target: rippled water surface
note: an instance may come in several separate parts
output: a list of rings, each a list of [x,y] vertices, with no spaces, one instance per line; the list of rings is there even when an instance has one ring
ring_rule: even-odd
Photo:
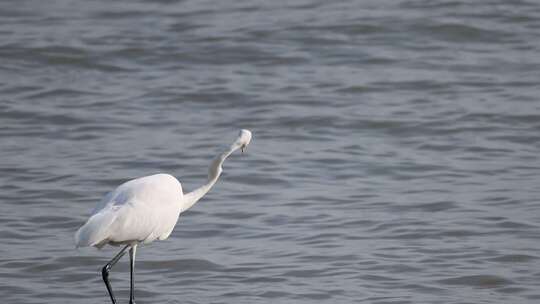
[[[188,191],[204,182],[210,159],[234,139],[238,128],[250,128],[255,136],[246,154],[235,154],[224,164],[225,173],[214,189],[197,205],[182,215],[170,239],[139,248],[135,289],[138,303],[536,303],[540,300],[540,203],[540,2],[534,1],[107,1],[0,1],[0,293],[3,303],[108,303],[99,270],[119,249],[74,249],[73,234],[103,195],[125,180],[158,172],[174,174]],[[127,302],[130,283],[126,258],[113,271],[112,282],[121,303]]]

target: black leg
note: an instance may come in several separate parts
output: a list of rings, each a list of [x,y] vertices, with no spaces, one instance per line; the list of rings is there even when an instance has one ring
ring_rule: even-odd
[[[135,304],[134,295],[134,274],[135,258],[137,245],[135,243],[135,245],[131,247],[129,252],[130,254],[130,304]]]
[[[116,304],[116,301],[114,297],[110,283],[108,279],[110,270],[118,261],[125,253],[126,249],[131,246],[130,245],[126,245],[123,249],[106,264],[102,269],[102,276],[110,296],[111,300],[113,304]]]

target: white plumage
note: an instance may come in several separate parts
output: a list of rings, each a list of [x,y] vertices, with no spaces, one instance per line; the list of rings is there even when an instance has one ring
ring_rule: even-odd
[[[162,240],[167,238],[173,230],[182,209],[183,195],[181,184],[176,178],[168,174],[156,174],[131,180],[122,184],[104,197],[95,209],[85,225],[80,228],[75,237],[77,247],[93,246],[100,247],[109,243],[115,245],[143,242],[148,243],[157,239]]]
[[[125,254],[126,249],[130,248],[131,270],[131,294],[130,303],[134,303],[133,286],[133,272],[136,248],[139,243],[149,243],[155,240],[162,240],[168,238],[177,223],[180,213],[188,209],[207,193],[216,182],[222,171],[222,165],[226,158],[237,149],[244,149],[249,143],[251,139],[251,132],[247,130],[241,130],[239,136],[229,148],[213,160],[209,169],[208,182],[192,192],[183,195],[181,183],[174,177],[168,174],[156,174],[135,179],[125,182],[106,195],[93,211],[89,219],[75,234],[75,242],[77,247],[93,246],[100,248],[106,245],[126,245],[102,270],[103,277],[113,304],[116,303],[108,278],[109,269]]]

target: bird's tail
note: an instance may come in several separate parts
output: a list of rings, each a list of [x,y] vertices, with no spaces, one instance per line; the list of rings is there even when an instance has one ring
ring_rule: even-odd
[[[116,218],[116,214],[103,210],[97,213],[90,217],[86,223],[75,233],[75,240],[76,248],[83,247],[94,246],[98,246],[102,242],[108,238],[109,234],[109,228]]]

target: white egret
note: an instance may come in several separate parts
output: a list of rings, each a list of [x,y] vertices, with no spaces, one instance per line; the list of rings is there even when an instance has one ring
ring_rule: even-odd
[[[149,243],[155,240],[163,240],[168,238],[176,224],[180,214],[192,206],[209,191],[219,178],[224,160],[237,149],[244,149],[249,143],[251,139],[251,131],[242,129],[238,137],[230,147],[212,161],[209,171],[207,183],[192,192],[184,194],[180,183],[176,178],[168,174],[156,174],[135,179],[125,182],[106,195],[93,211],[89,219],[75,234],[76,247],[94,246],[100,248],[108,244],[115,246],[125,246],[102,269],[103,279],[113,304],[116,302],[108,277],[110,270],[125,253],[128,248],[130,257],[130,303],[134,304],[134,267],[136,250],[139,243]]]

